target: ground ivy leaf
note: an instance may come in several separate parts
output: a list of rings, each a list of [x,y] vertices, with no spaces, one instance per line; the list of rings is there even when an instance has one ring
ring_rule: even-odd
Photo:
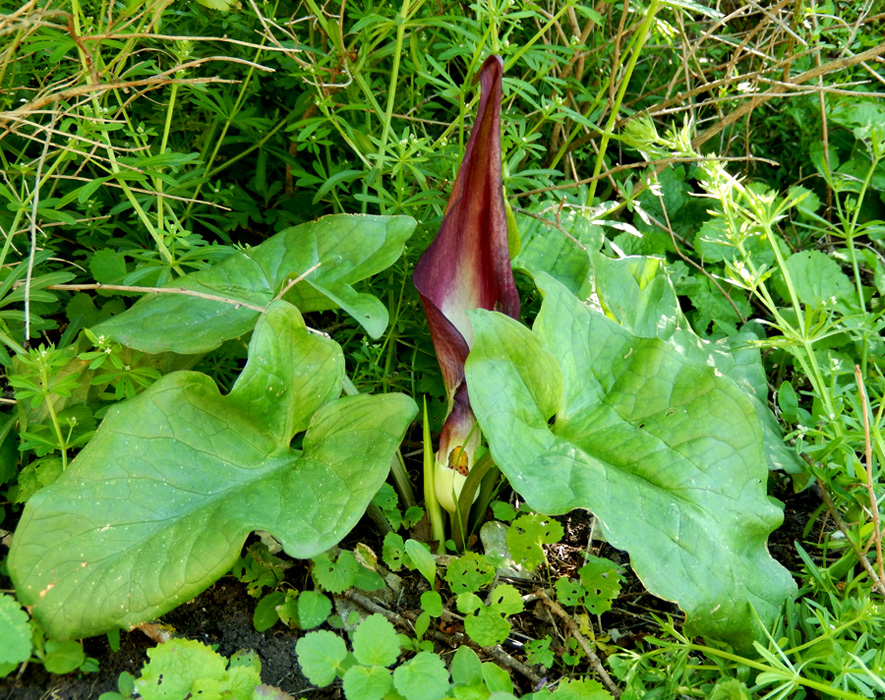
[[[442,659],[433,652],[420,652],[410,660],[396,669],[393,676],[395,689],[407,700],[438,700],[446,695],[449,689],[449,674]]]
[[[135,682],[136,690],[144,700],[166,700],[186,697],[193,691],[195,682],[200,679],[209,679],[219,682],[226,677],[226,660],[206,645],[194,640],[175,639],[147,650],[149,660],[142,671],[140,678]]]
[[[3,631],[2,641],[0,641],[0,664],[11,664],[15,666],[29,659],[31,648],[31,631],[27,615],[18,603],[12,596],[2,593],[0,597],[0,627]]]
[[[487,689],[482,683],[471,685],[459,685],[452,688],[450,695],[456,700],[489,700],[490,695]]]
[[[555,515],[581,506],[595,512],[611,545],[629,551],[634,569],[652,593],[680,603],[694,632],[722,638],[742,648],[749,648],[758,631],[751,604],[766,625],[773,622],[784,600],[796,589],[789,573],[768,555],[766,538],[782,521],[782,512],[768,500],[765,487],[767,473],[760,420],[744,392],[714,368],[696,363],[661,338],[641,338],[585,305],[549,276],[539,275],[535,278],[546,296],[532,332],[511,319],[488,311],[471,312],[477,339],[465,366],[472,404],[497,465],[533,509]],[[554,407],[549,405],[550,394],[537,390],[551,371],[551,360],[563,383]]]
[[[336,560],[332,561],[327,553],[314,558],[314,565],[312,571],[313,578],[317,585],[328,592],[338,594],[342,593],[354,584],[359,565],[354,555],[348,550],[341,550]]]
[[[400,646],[395,629],[391,623],[379,614],[375,613],[364,620],[355,631],[353,635],[353,653],[359,663],[367,666],[373,665],[388,667],[395,663],[400,653]]]
[[[393,681],[390,671],[380,666],[353,666],[346,671],[343,677],[343,689],[347,700],[380,700],[393,688]]]
[[[153,619],[202,592],[234,564],[250,531],[263,530],[274,534],[291,557],[310,558],[336,544],[357,522],[388,473],[390,458],[417,409],[411,398],[399,395],[345,397],[321,403],[312,414],[300,450],[289,445],[292,430],[305,424],[304,406],[315,406],[337,374],[334,367],[320,362],[322,378],[302,374],[316,372],[315,353],[331,341],[306,332],[297,309],[278,301],[255,327],[244,377],[229,396],[222,396],[210,378],[196,372],[178,372],[165,376],[134,399],[111,408],[95,436],[61,476],[32,497],[24,509],[9,556],[9,569],[21,601],[29,606],[48,634],[58,639],[81,638]],[[264,400],[256,386],[266,380],[280,391]],[[249,365],[267,363],[272,357],[279,365],[255,369]],[[288,324],[300,338],[293,346]],[[272,346],[274,338],[288,350]]]
[[[252,692],[255,687],[261,685],[261,664],[257,653],[250,650],[238,652],[232,656],[228,665],[227,695],[223,694],[222,697],[229,697],[234,699],[243,698],[253,698]]]
[[[310,682],[316,686],[323,687],[330,685],[334,680],[348,653],[344,641],[331,631],[323,630],[308,633],[297,641],[295,648],[301,670]]]
[[[551,694],[551,700],[611,700],[612,696],[599,682],[591,679],[564,679]]]
[[[307,630],[317,627],[325,622],[328,618],[332,611],[332,604],[328,597],[319,592],[307,590],[301,593],[298,598],[298,619],[302,629]]]
[[[293,279],[320,263],[317,269],[284,296],[304,313],[342,308],[361,324],[370,336],[378,338],[388,323],[387,308],[373,296],[357,292],[351,285],[387,268],[398,259],[416,224],[412,218],[405,216],[334,215],[283,230],[258,246],[237,253],[209,269],[179,277],[168,285],[261,307],[267,305],[289,279]],[[224,340],[240,336],[253,328],[260,313],[252,309],[200,297],[171,294],[157,294],[145,297],[128,310],[95,326],[94,330],[130,347],[153,353],[168,351],[184,354],[205,353],[219,346]]]

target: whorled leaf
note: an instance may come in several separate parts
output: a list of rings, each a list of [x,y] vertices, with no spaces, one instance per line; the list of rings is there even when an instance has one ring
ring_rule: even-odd
[[[412,399],[399,394],[337,398],[343,375],[343,358],[336,342],[307,332],[299,312],[286,302],[278,301],[260,318],[250,344],[248,363],[230,394],[224,397],[207,375],[182,371],[165,376],[141,395],[112,409],[91,441],[59,479],[33,496],[24,510],[9,556],[10,572],[22,602],[30,606],[48,634],[59,639],[84,637],[150,620],[199,594],[233,565],[249,532],[257,529],[273,533],[292,557],[315,557],[338,541],[354,526],[387,475],[391,456],[417,409]],[[289,446],[294,435],[307,429],[299,449]]]
[[[289,281],[298,277],[319,263],[319,267],[284,296],[303,313],[341,308],[353,317],[375,339],[382,334],[388,322],[388,313],[385,305],[372,295],[357,292],[352,285],[388,267],[398,259],[416,224],[412,218],[405,216],[334,215],[286,229],[257,246],[237,253],[214,267],[178,278],[167,286],[264,308]],[[142,299],[124,313],[96,325],[93,330],[127,346],[151,353],[168,351],[184,354],[206,353],[227,340],[251,331],[261,313],[254,309],[214,299],[181,294],[156,294]]]
[[[611,545],[629,551],[633,568],[653,594],[677,602],[685,610],[690,630],[748,648],[759,633],[752,609],[769,625],[795,587],[788,572],[769,556],[766,537],[781,523],[783,515],[766,497],[767,468],[760,425],[755,410],[743,391],[714,368],[687,356],[679,347],[659,338],[642,338],[580,302],[556,280],[542,273],[535,278],[546,297],[532,332],[502,315],[479,310],[471,313],[477,338],[466,367],[472,403],[497,465],[533,509],[555,515],[581,506],[595,513]]]

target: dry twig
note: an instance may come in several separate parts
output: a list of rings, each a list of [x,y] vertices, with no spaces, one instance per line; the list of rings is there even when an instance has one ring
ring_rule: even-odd
[[[869,419],[867,400],[863,377],[859,366],[855,365],[854,369],[862,408],[865,442],[866,478],[866,484],[870,506],[870,511],[873,527],[873,531],[871,535],[871,541],[875,546],[879,580],[885,582],[885,570],[883,570],[882,531],[880,526],[879,507],[874,487],[872,468],[872,454]]]
[[[571,616],[542,589],[538,588],[534,592],[554,614],[561,618],[586,655],[593,669],[616,700],[620,697],[621,692],[607,672],[598,656],[580,631],[578,625]]]
[[[826,485],[822,479],[818,477],[816,481],[822,497],[826,505],[828,512],[847,541],[854,551],[859,561],[866,571],[873,583],[872,589],[877,590],[880,594],[885,595],[885,583],[878,575],[863,552],[858,547],[852,538],[847,526],[839,513],[828,492]],[[803,456],[808,464],[814,464],[808,456],[803,454]]]

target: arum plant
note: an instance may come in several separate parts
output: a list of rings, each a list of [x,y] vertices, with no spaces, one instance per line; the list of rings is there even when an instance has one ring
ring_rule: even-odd
[[[443,542],[441,506],[454,516],[464,484],[477,459],[481,436],[470,402],[464,371],[465,361],[473,343],[474,333],[466,312],[475,309],[498,310],[514,318],[518,318],[520,306],[510,262],[507,219],[503,191],[500,132],[503,62],[499,56],[490,56],[481,67],[478,77],[481,93],[477,117],[437,236],[416,265],[413,280],[422,301],[447,393],[448,409],[436,454],[425,459],[425,498],[436,540]]]

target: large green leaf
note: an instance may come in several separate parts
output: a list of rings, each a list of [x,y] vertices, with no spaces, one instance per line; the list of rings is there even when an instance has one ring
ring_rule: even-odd
[[[343,357],[337,343],[306,331],[301,315],[287,302],[278,301],[260,318],[250,344],[248,362],[231,393],[223,397],[209,377],[190,371],[167,375],[135,399],[112,408],[93,439],[58,480],[32,497],[25,509],[10,552],[9,568],[22,602],[28,604],[49,635],[61,639],[88,636],[152,619],[200,593],[233,565],[249,532],[260,529],[273,533],[292,557],[313,557],[334,544],[354,526],[387,475],[391,457],[417,409],[412,399],[399,394],[337,398],[343,375]],[[300,449],[289,447],[294,435],[306,429]]]
[[[539,272],[546,272],[562,283],[576,294],[583,294],[588,288],[588,276],[591,266],[589,253],[601,247],[603,238],[601,226],[590,222],[578,208],[565,208],[560,217],[562,226],[567,235],[562,231],[551,230],[545,222],[536,218],[520,215],[517,219],[521,236],[521,250],[512,262],[514,269],[522,270],[533,276]],[[535,206],[539,211],[541,206]]]
[[[767,469],[757,412],[743,391],[714,367],[689,356],[676,344],[657,338],[642,338],[586,305],[550,276],[540,273],[535,277],[546,296],[532,332],[500,314],[478,311],[471,313],[477,339],[465,367],[471,402],[498,466],[532,507],[546,514],[563,513],[580,506],[596,513],[610,543],[629,552],[634,569],[652,593],[677,602],[685,610],[691,630],[747,647],[758,633],[750,605],[768,625],[794,587],[790,574],[769,556],[766,536],[782,522],[782,514],[765,496]]]
[[[295,279],[318,263],[319,267],[284,296],[303,313],[341,308],[353,317],[375,339],[382,334],[388,322],[387,308],[374,296],[356,291],[352,285],[388,267],[398,259],[416,224],[409,216],[334,215],[284,230],[254,248],[239,252],[212,268],[184,276],[167,285],[262,308],[275,297],[289,280]],[[185,354],[206,353],[226,340],[251,331],[260,313],[254,309],[213,299],[180,294],[158,294],[143,298],[129,310],[94,327],[95,333],[106,335],[123,344],[150,353],[169,351]]]
[[[702,339],[691,330],[679,307],[676,293],[661,260],[653,257],[633,256],[615,260],[593,252],[593,282],[597,298],[608,315],[637,336],[649,338],[656,337],[666,341],[696,363],[712,366],[736,383],[745,393],[756,411],[763,433],[763,444],[769,468],[795,473],[803,471],[803,467],[795,453],[786,446],[778,423],[767,402],[768,394],[767,381],[757,343],[759,339],[749,324],[738,334],[713,342]]]

